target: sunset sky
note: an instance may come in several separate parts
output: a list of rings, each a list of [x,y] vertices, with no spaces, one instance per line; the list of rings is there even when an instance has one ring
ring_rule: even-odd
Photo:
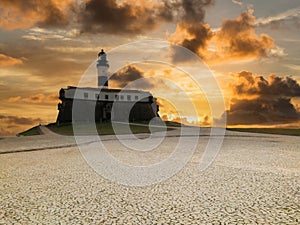
[[[55,122],[57,114],[58,92],[60,88],[71,85],[76,86],[86,70],[96,58],[98,52],[103,48],[108,52],[122,44],[151,39],[160,40],[185,47],[197,54],[212,72],[219,83],[225,98],[228,126],[261,127],[300,127],[300,0],[294,0],[132,0],[4,0],[0,0],[0,136],[13,135],[40,123]],[[219,113],[219,118],[212,118],[209,108],[209,99],[200,93],[193,93],[193,84],[185,78],[185,74],[169,66],[142,64],[128,65],[116,74],[112,81],[113,87],[120,87],[135,77],[163,77],[176,80],[191,97],[193,101],[198,107],[198,118],[192,121],[183,101],[181,111],[188,121],[203,125],[211,125],[220,119],[225,113]],[[159,99],[161,106],[161,116],[166,119],[176,119],[177,114],[168,102]],[[158,80],[153,79],[143,88],[155,93],[164,88]],[[172,51],[173,62],[182,60],[176,51]],[[185,62],[187,66],[192,67],[194,62]],[[173,98],[180,94],[174,90]],[[208,94],[214,94],[212,89]]]

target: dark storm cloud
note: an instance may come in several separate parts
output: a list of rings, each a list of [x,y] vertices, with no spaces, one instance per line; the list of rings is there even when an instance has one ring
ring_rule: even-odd
[[[187,39],[183,40],[182,45],[182,46],[187,48],[194,52],[196,52],[199,50],[197,49],[205,48],[207,47],[208,41],[213,35],[212,32],[209,27],[201,24],[186,24],[186,29],[189,33],[194,35],[194,37],[190,39]]]
[[[203,22],[205,17],[205,7],[213,5],[215,2],[215,0],[162,0],[161,3],[160,7],[158,7],[158,14],[161,19],[167,22],[172,22],[170,21],[177,22],[190,23]]]
[[[246,71],[243,71],[233,76],[238,80],[231,85],[235,95],[245,95],[249,96],[254,95],[259,95],[268,97],[272,98],[285,97],[300,97],[300,86],[297,81],[290,77],[279,77],[275,75],[270,75],[268,81],[262,76],[257,76],[250,72]]]
[[[154,9],[148,8],[141,6],[136,6],[125,3],[120,6],[116,1],[108,0],[91,0],[86,2],[86,4],[81,11],[82,15],[81,21],[83,26],[82,27],[82,32],[101,33],[140,33],[144,30],[148,30],[153,28],[155,24],[155,17],[157,16]]]
[[[144,73],[142,70],[135,66],[129,65],[111,76],[110,79],[117,87],[122,88],[126,86],[126,85],[130,85],[130,87],[149,88],[153,87],[154,85],[149,81],[145,79],[142,78],[144,78]],[[129,83],[133,82],[135,81],[137,82],[133,85]],[[142,80],[137,81],[139,80],[137,79],[142,79]]]
[[[170,4],[173,5],[173,10],[179,11],[179,15],[180,19],[178,20],[188,23],[195,23],[204,22],[205,12],[204,8],[208,6],[213,5],[215,1],[213,0],[179,0],[177,1],[168,1],[173,3]]]
[[[40,27],[47,27],[45,28],[54,27],[63,27],[68,25],[69,24],[69,20],[68,15],[65,15],[63,11],[62,11],[57,7],[50,1],[49,4],[45,5],[44,12],[45,17],[44,20],[41,21],[36,24]]]
[[[292,97],[300,97],[300,86],[298,82],[290,77],[279,77],[275,75],[270,75],[268,80],[261,76],[257,76],[249,72],[243,71],[235,75],[237,81],[231,84],[234,96],[231,100],[230,108],[227,112],[227,125],[239,125],[262,124],[279,124],[296,122],[300,120],[300,113],[291,101]]]
[[[204,18],[205,13],[203,8],[208,5],[210,5],[215,1],[209,0],[165,0],[158,3],[152,3],[148,1],[139,1],[136,3],[133,1],[126,2],[121,4],[116,1],[110,0],[91,0],[86,2],[85,6],[82,7],[81,14],[82,31],[94,33],[96,32],[105,33],[111,33],[115,34],[120,33],[133,34],[142,33],[153,29],[158,25],[164,22],[179,21],[191,22],[202,21]]]
[[[296,110],[295,106],[291,103],[291,99],[285,98],[271,98],[259,97],[253,100],[241,99],[232,99],[231,102],[230,109],[227,113],[227,125],[252,125],[259,124],[261,125],[290,123],[300,121],[300,113]]]
[[[130,0],[125,1],[109,0],[88,0],[80,2],[72,0],[30,0],[26,1],[20,0],[0,0],[0,8],[2,11],[0,26],[7,29],[28,28],[35,26],[44,27],[63,27],[67,25],[74,25],[78,22],[82,32],[87,33],[131,34],[145,33],[155,28],[162,23],[167,22],[183,22],[187,23],[202,22],[205,14],[204,7],[214,4],[214,0],[166,0],[154,2],[145,0],[140,0],[136,1]]]

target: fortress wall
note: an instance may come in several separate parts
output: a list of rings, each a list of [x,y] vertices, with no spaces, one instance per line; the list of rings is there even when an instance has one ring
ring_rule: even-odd
[[[79,122],[90,122],[94,121],[99,122],[112,121],[110,120],[118,121],[122,121],[127,122],[129,117],[129,122],[140,121],[148,121],[153,118],[158,116],[157,112],[153,109],[152,102],[123,102],[115,101],[117,102],[103,101],[95,101],[77,100],[73,100],[77,102],[75,102],[71,99],[63,99],[60,105],[57,120],[57,124],[73,122],[73,120]]]

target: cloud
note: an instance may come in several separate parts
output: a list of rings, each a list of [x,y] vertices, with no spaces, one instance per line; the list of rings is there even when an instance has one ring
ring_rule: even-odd
[[[29,128],[34,125],[39,124],[40,124],[42,120],[39,118],[26,117],[11,115],[0,115],[0,125],[1,123],[0,132],[0,136],[9,136],[14,135]]]
[[[22,117],[17,116],[13,116],[9,115],[10,116],[4,115],[0,115],[0,119],[1,123],[5,124],[14,125],[32,125],[40,122],[41,120],[40,118]]]
[[[22,99],[21,96],[17,96],[15,97],[11,97],[7,99],[7,102],[12,103],[20,101]]]
[[[0,53],[0,66],[3,67],[7,67],[17,65],[23,64],[23,60],[21,59],[16,58],[3,54]]]
[[[0,19],[0,27],[11,30],[14,29],[24,29],[29,28],[34,26],[47,27],[47,28],[54,27],[62,27],[66,26],[69,22],[69,18],[68,14],[73,1],[71,0],[42,0],[44,1],[36,0],[29,0],[25,1],[21,0],[1,0],[0,3],[1,16]]]
[[[92,33],[109,33],[113,34],[128,33],[142,33],[142,31],[147,30],[153,29],[156,24],[156,19],[158,16],[155,9],[156,7],[152,8],[143,1],[140,1],[141,4],[130,4],[127,2],[119,3],[113,0],[104,0],[100,1],[96,0],[91,0],[86,2],[85,6],[81,9],[81,15],[82,31]]]
[[[192,119],[188,116],[180,116],[180,118],[177,114],[173,114],[167,113],[169,114],[162,114],[161,119],[164,121],[169,121],[186,124],[187,125],[197,125],[205,127],[208,127],[212,125],[211,119],[209,116],[205,115],[203,117],[199,118],[194,118]]]
[[[175,33],[171,36],[170,35],[169,41],[184,47],[199,55],[201,58],[205,58],[205,52],[207,52],[207,48],[211,39],[214,35],[211,29],[208,24],[198,23],[188,23],[180,22],[177,26]],[[173,61],[175,62],[181,59],[180,55],[182,54],[179,52],[173,51]]]
[[[243,6],[243,3],[236,0],[232,0],[233,3],[239,5],[239,6]]]
[[[247,12],[242,12],[240,16],[234,19],[225,19],[222,23],[221,28],[215,31],[210,28],[209,25],[202,22],[188,23],[179,23],[175,32],[169,37],[170,43],[178,44],[187,48],[200,56],[206,63],[213,64],[237,60],[244,60],[260,58],[278,57],[284,55],[283,49],[282,49],[275,45],[274,40],[266,34],[257,35],[255,31],[255,23],[256,19],[253,15],[253,11],[250,7]],[[177,58],[175,53],[173,58]]]
[[[186,111],[183,110],[184,106],[184,102],[183,104],[176,104],[175,101],[170,100],[172,99],[166,99],[158,97],[157,102],[159,106],[159,114],[163,121],[170,121],[187,124],[190,125],[197,125],[206,127],[212,125],[212,120],[211,115],[203,114],[199,112],[199,107],[196,114],[195,111],[191,114]],[[186,98],[185,101],[187,100]]]
[[[296,8],[294,8],[278,14],[273,16],[261,18],[257,19],[255,25],[258,26],[266,26],[270,25],[273,28],[277,28],[282,25],[285,25],[285,22],[289,20],[293,20],[297,25],[297,21],[299,24],[300,12],[300,7]]]
[[[182,14],[176,28],[176,31],[169,37],[169,41],[174,44],[180,45],[188,49],[197,54],[201,57],[203,57],[203,53],[207,48],[210,40],[213,36],[213,32],[208,24],[204,24],[205,12],[204,8],[207,6],[213,5],[215,1],[186,1],[182,0]],[[174,57],[173,55],[174,62],[180,60],[180,53],[173,51]]]
[[[232,99],[231,102],[230,109],[227,113],[227,125],[266,125],[281,124],[297,122],[300,120],[300,113],[296,110],[294,105],[291,103],[290,99],[283,98],[267,99],[262,97],[258,97],[258,98],[251,100]]]
[[[23,98],[22,101],[29,103],[41,103],[45,97],[43,94],[36,94],[36,95],[28,97],[29,98]]]
[[[16,134],[12,131],[8,129],[1,127],[0,128],[0,137],[3,136],[1,137],[6,136],[12,136]]]
[[[170,121],[183,124],[188,125],[196,125],[196,122],[192,121],[189,121],[187,117],[176,117],[174,118],[170,119],[172,120],[168,120]]]
[[[58,99],[59,97],[57,93],[53,93],[55,94],[51,94],[46,96],[44,101],[48,103],[57,103],[58,101]]]
[[[34,104],[43,103],[53,103],[58,101],[58,95],[56,94],[52,94],[45,96],[47,95],[41,94],[37,94],[32,96],[26,97],[25,98],[20,96],[11,97],[7,99],[7,102],[12,103],[16,102],[31,103],[36,103]]]
[[[42,1],[36,0],[30,0],[26,1],[18,0],[0,0],[0,6],[1,12],[0,27],[7,29],[24,29],[33,27],[52,28],[64,28],[65,26],[80,28],[82,33],[97,33],[120,34],[139,34],[147,32],[155,28],[165,22],[176,22],[180,21],[187,22],[191,22],[202,21],[204,17],[204,7],[214,4],[214,0],[168,0],[158,1],[136,0],[126,0],[122,1],[114,0],[85,0],[81,1],[69,0],[46,0]],[[32,36],[25,36],[28,38],[36,38]]]
[[[262,76],[257,76],[250,72],[246,71],[242,71],[242,72],[232,75],[236,78],[236,82],[231,85],[234,94],[240,96],[262,96],[274,98],[282,97],[285,98],[300,97],[300,85],[297,81],[290,77],[279,77],[273,74],[270,75],[268,81]]]
[[[231,101],[229,110],[227,112],[227,125],[250,125],[257,124],[262,125],[279,124],[299,122],[300,120],[300,114],[295,105],[292,104],[291,99],[296,97],[300,97],[300,85],[297,81],[290,77],[279,77],[275,75],[270,75],[268,79],[266,79],[262,76],[258,76],[250,72],[244,71],[234,75],[236,80],[231,86],[233,94]]]
[[[201,122],[200,120],[200,125],[203,126],[211,126],[212,124],[212,122],[210,116],[206,115],[204,117],[203,115]]]
[[[40,41],[44,42],[48,40],[61,40],[70,41],[78,35],[79,31],[76,29],[63,29],[65,30],[60,29],[56,29],[40,28],[36,27],[34,28],[30,28],[26,34],[22,35],[23,40],[24,39],[36,41]]]
[[[114,74],[110,77],[110,82],[112,82],[112,85],[118,87],[118,88],[122,88],[129,84],[130,87],[134,87],[144,89],[150,88],[154,86],[150,81],[145,79],[144,72],[136,66],[130,65],[129,65]],[[135,82],[133,81],[137,81],[133,84],[131,84],[131,82]]]
[[[203,22],[205,17],[205,7],[213,5],[215,1],[213,0],[179,0],[175,1],[168,1],[173,3],[173,9],[178,10],[179,10],[179,15],[180,19],[179,20],[184,22],[187,23],[196,23]]]
[[[91,62],[91,60],[96,57],[94,45],[94,52],[88,51],[85,52],[74,49],[75,52],[67,52],[57,51],[58,47],[66,48],[77,45],[83,45],[81,41],[77,40],[65,41],[61,39],[53,39],[42,42],[31,41],[22,39],[23,34],[16,34],[13,38],[5,40],[5,45],[1,46],[2,50],[8,55],[15,56],[15,55],[24,62],[16,68],[14,68],[8,72],[12,75],[17,74],[22,74],[22,78],[31,80],[35,79],[41,84],[36,87],[43,89],[53,87],[60,88],[61,84],[68,85],[76,85],[80,77]],[[88,43],[84,46],[88,47],[96,44]],[[25,80],[26,84],[31,82],[29,80]],[[45,82],[42,85],[41,82]]]
[[[217,52],[218,55],[223,58],[237,58],[235,59],[243,58],[247,58],[266,57],[269,53],[275,46],[274,42],[272,38],[265,34],[261,34],[260,36],[256,35],[254,29],[255,17],[251,14],[254,13],[250,11],[248,12],[243,12],[238,18],[234,19],[227,19],[223,21],[221,28],[215,35],[215,40]]]
[[[197,54],[208,62],[225,61],[233,59],[262,57],[280,54],[280,49],[277,49],[272,39],[268,36],[263,34],[258,38],[254,32],[254,17],[248,13],[244,13],[238,18],[234,20],[225,20],[219,32],[213,32],[208,24],[204,24],[205,8],[214,4],[214,0],[166,0],[158,2],[151,2],[143,0],[135,1],[129,0],[120,2],[116,0],[89,0],[85,1],[81,4],[71,0],[58,1],[54,0],[39,1],[35,0],[23,1],[14,1],[2,0],[1,3],[3,14],[1,20],[0,26],[9,29],[36,27],[57,27],[61,28],[76,22],[82,33],[134,34],[144,33],[154,29],[159,25],[165,22],[178,22],[176,31],[170,38],[171,42],[184,46]],[[39,37],[28,33],[24,38],[36,40],[44,40],[44,37]],[[207,49],[213,41],[216,47],[216,52],[211,52]],[[234,30],[235,34],[232,34],[233,29],[239,27],[243,28]],[[56,36],[58,39],[63,37]],[[174,57],[177,58],[175,53]]]
[[[96,0],[88,0],[81,9],[81,14],[80,21],[82,25],[82,32],[97,33],[124,34],[137,34],[146,32],[155,28],[162,23],[165,22],[179,21],[188,22],[202,21],[204,17],[204,7],[213,4],[214,0],[166,0],[158,2],[151,2],[143,0],[136,1],[130,0],[120,2],[115,0],[104,0],[100,1]]]

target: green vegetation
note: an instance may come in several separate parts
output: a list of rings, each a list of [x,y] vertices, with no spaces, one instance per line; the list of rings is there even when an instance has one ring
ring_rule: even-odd
[[[38,126],[34,126],[36,127],[33,127],[25,131],[18,134],[18,136],[27,136],[38,135],[40,134]]]
[[[166,126],[170,127],[168,126],[173,127],[180,127],[183,125],[181,123],[170,121],[164,121],[166,125]]]
[[[118,123],[116,126],[117,130],[115,131],[119,134],[126,134],[131,133],[135,134],[142,133],[148,133],[153,132],[164,131],[165,129],[164,127],[160,127],[159,124],[152,124],[149,126],[147,122],[141,122],[139,123],[131,123],[130,126],[130,130],[128,130],[128,124]],[[70,124],[63,124],[59,126],[55,124],[48,124],[47,127],[52,131],[59,134],[64,135],[73,135],[73,126],[70,122]],[[115,134],[114,129],[111,123],[109,122],[105,122],[107,123],[96,123],[96,127],[98,134],[103,135],[110,135]],[[94,124],[85,123],[83,124],[76,124],[76,130],[78,134],[85,135],[93,134],[94,128],[95,130]],[[180,126],[180,124],[171,122],[172,126]],[[168,122],[166,126],[170,126]],[[168,127],[168,130],[173,129]]]
[[[286,135],[300,136],[300,129],[296,129],[278,128],[227,128],[227,130],[243,132],[261,133],[271,134]]]

